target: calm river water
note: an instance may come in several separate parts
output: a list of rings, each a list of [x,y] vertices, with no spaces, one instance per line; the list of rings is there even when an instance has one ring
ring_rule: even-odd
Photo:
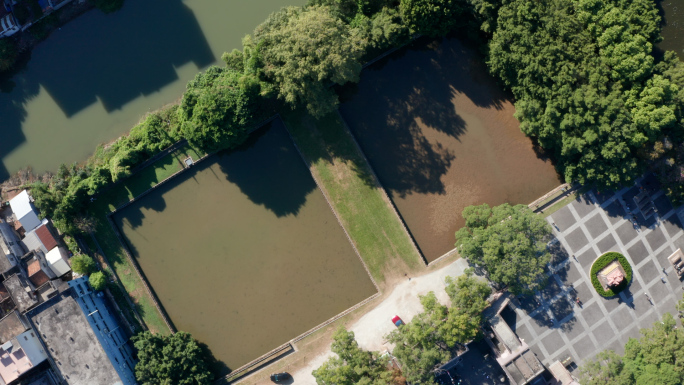
[[[212,157],[119,212],[114,219],[129,243],[144,272],[177,329],[190,332],[197,339],[208,344],[212,352],[231,369],[235,369],[336,315],[373,294],[375,289],[363,266],[289,138],[281,121],[276,121],[270,129],[261,129],[253,134],[247,144],[233,152]]]
[[[21,168],[31,165],[36,171],[55,170],[60,164],[81,161],[91,154],[97,144],[109,141],[128,131],[147,112],[179,99],[189,81],[203,68],[219,62],[222,53],[240,47],[241,37],[250,32],[271,13],[286,5],[302,5],[306,0],[127,0],[123,9],[110,15],[94,10],[73,20],[36,47],[26,68],[12,79],[0,81],[0,180]]]

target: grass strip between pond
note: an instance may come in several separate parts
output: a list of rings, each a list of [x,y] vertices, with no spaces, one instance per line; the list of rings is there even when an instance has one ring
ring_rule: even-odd
[[[419,255],[412,242],[384,195],[366,162],[338,114],[334,112],[320,119],[316,119],[301,110],[282,115],[288,129],[307,161],[311,166],[311,171],[326,194],[376,282],[382,286],[387,271],[400,273],[407,269],[411,271],[424,266]]]
[[[196,150],[186,144],[158,160],[100,195],[89,208],[90,213],[96,223],[95,237],[109,264],[120,280],[126,291],[135,304],[136,309],[149,329],[156,333],[169,334],[170,331],[137,273],[125,253],[106,217],[111,211],[141,194],[185,167],[181,161],[189,156],[196,160],[202,156]],[[116,299],[122,309],[129,309],[128,305],[123,297]]]

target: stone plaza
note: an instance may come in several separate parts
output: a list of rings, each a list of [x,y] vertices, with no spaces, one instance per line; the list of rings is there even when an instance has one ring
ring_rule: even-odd
[[[590,191],[579,196],[575,201],[549,216],[547,220],[553,225],[555,238],[548,244],[553,258],[548,272],[549,281],[545,288],[534,296],[519,298],[519,305],[510,307],[501,314],[518,336],[526,342],[542,362],[547,366],[555,361],[570,358],[579,366],[603,350],[611,349],[622,355],[627,339],[640,337],[640,329],[649,328],[666,313],[676,316],[675,304],[682,298],[682,284],[667,258],[678,248],[684,249],[684,239],[680,209],[674,209],[662,190],[653,188],[650,197],[656,212],[646,218],[631,206],[633,211],[628,206],[641,191],[638,185],[612,193],[601,193]],[[610,299],[601,297],[592,286],[590,279],[590,266],[599,256],[608,251],[618,251],[628,259],[633,271],[632,283],[618,296]],[[640,183],[656,184],[651,176]],[[576,297],[580,299],[581,305],[575,302]]]

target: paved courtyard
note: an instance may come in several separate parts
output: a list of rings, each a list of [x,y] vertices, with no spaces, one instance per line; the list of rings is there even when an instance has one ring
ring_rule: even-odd
[[[604,349],[612,349],[621,354],[629,337],[638,338],[640,329],[650,327],[667,312],[676,315],[675,304],[683,295],[682,285],[667,259],[678,247],[684,249],[684,232],[681,219],[681,209],[674,210],[664,192],[654,187],[656,182],[650,177],[641,184],[654,189],[650,196],[657,213],[646,218],[637,210],[633,199],[641,190],[636,186],[608,194],[593,191],[585,194],[572,203],[553,214],[547,220],[553,225],[556,238],[549,245],[553,258],[549,272],[550,280],[546,288],[535,296],[521,299],[519,308],[508,309],[502,314],[521,339],[525,341],[545,365],[571,356],[578,366]],[[620,251],[629,261],[633,270],[633,280],[630,286],[615,299],[606,299],[599,296],[590,284],[589,271],[593,260],[607,251]],[[574,297],[579,297],[583,306],[575,304]],[[645,292],[652,298],[654,305],[649,302]]]

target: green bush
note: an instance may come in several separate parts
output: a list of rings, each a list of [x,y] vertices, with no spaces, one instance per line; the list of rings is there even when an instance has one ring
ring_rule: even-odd
[[[599,257],[593,264],[590,271],[591,279],[593,286],[600,295],[604,297],[613,297],[623,290],[631,283],[632,277],[632,270],[630,265],[626,258],[621,254],[617,252],[608,252]],[[625,279],[622,284],[614,288],[615,289],[604,290],[598,279],[597,275],[599,271],[615,260],[618,260],[626,274]]]
[[[87,255],[81,254],[82,255],[77,255],[71,258],[71,266],[73,271],[79,274],[85,275],[89,275],[97,270],[96,265],[94,261],[91,257]]]
[[[94,290],[100,291],[104,289],[106,287],[107,281],[106,276],[103,272],[99,271],[98,272],[92,273],[89,278],[89,282],[91,286]]]

